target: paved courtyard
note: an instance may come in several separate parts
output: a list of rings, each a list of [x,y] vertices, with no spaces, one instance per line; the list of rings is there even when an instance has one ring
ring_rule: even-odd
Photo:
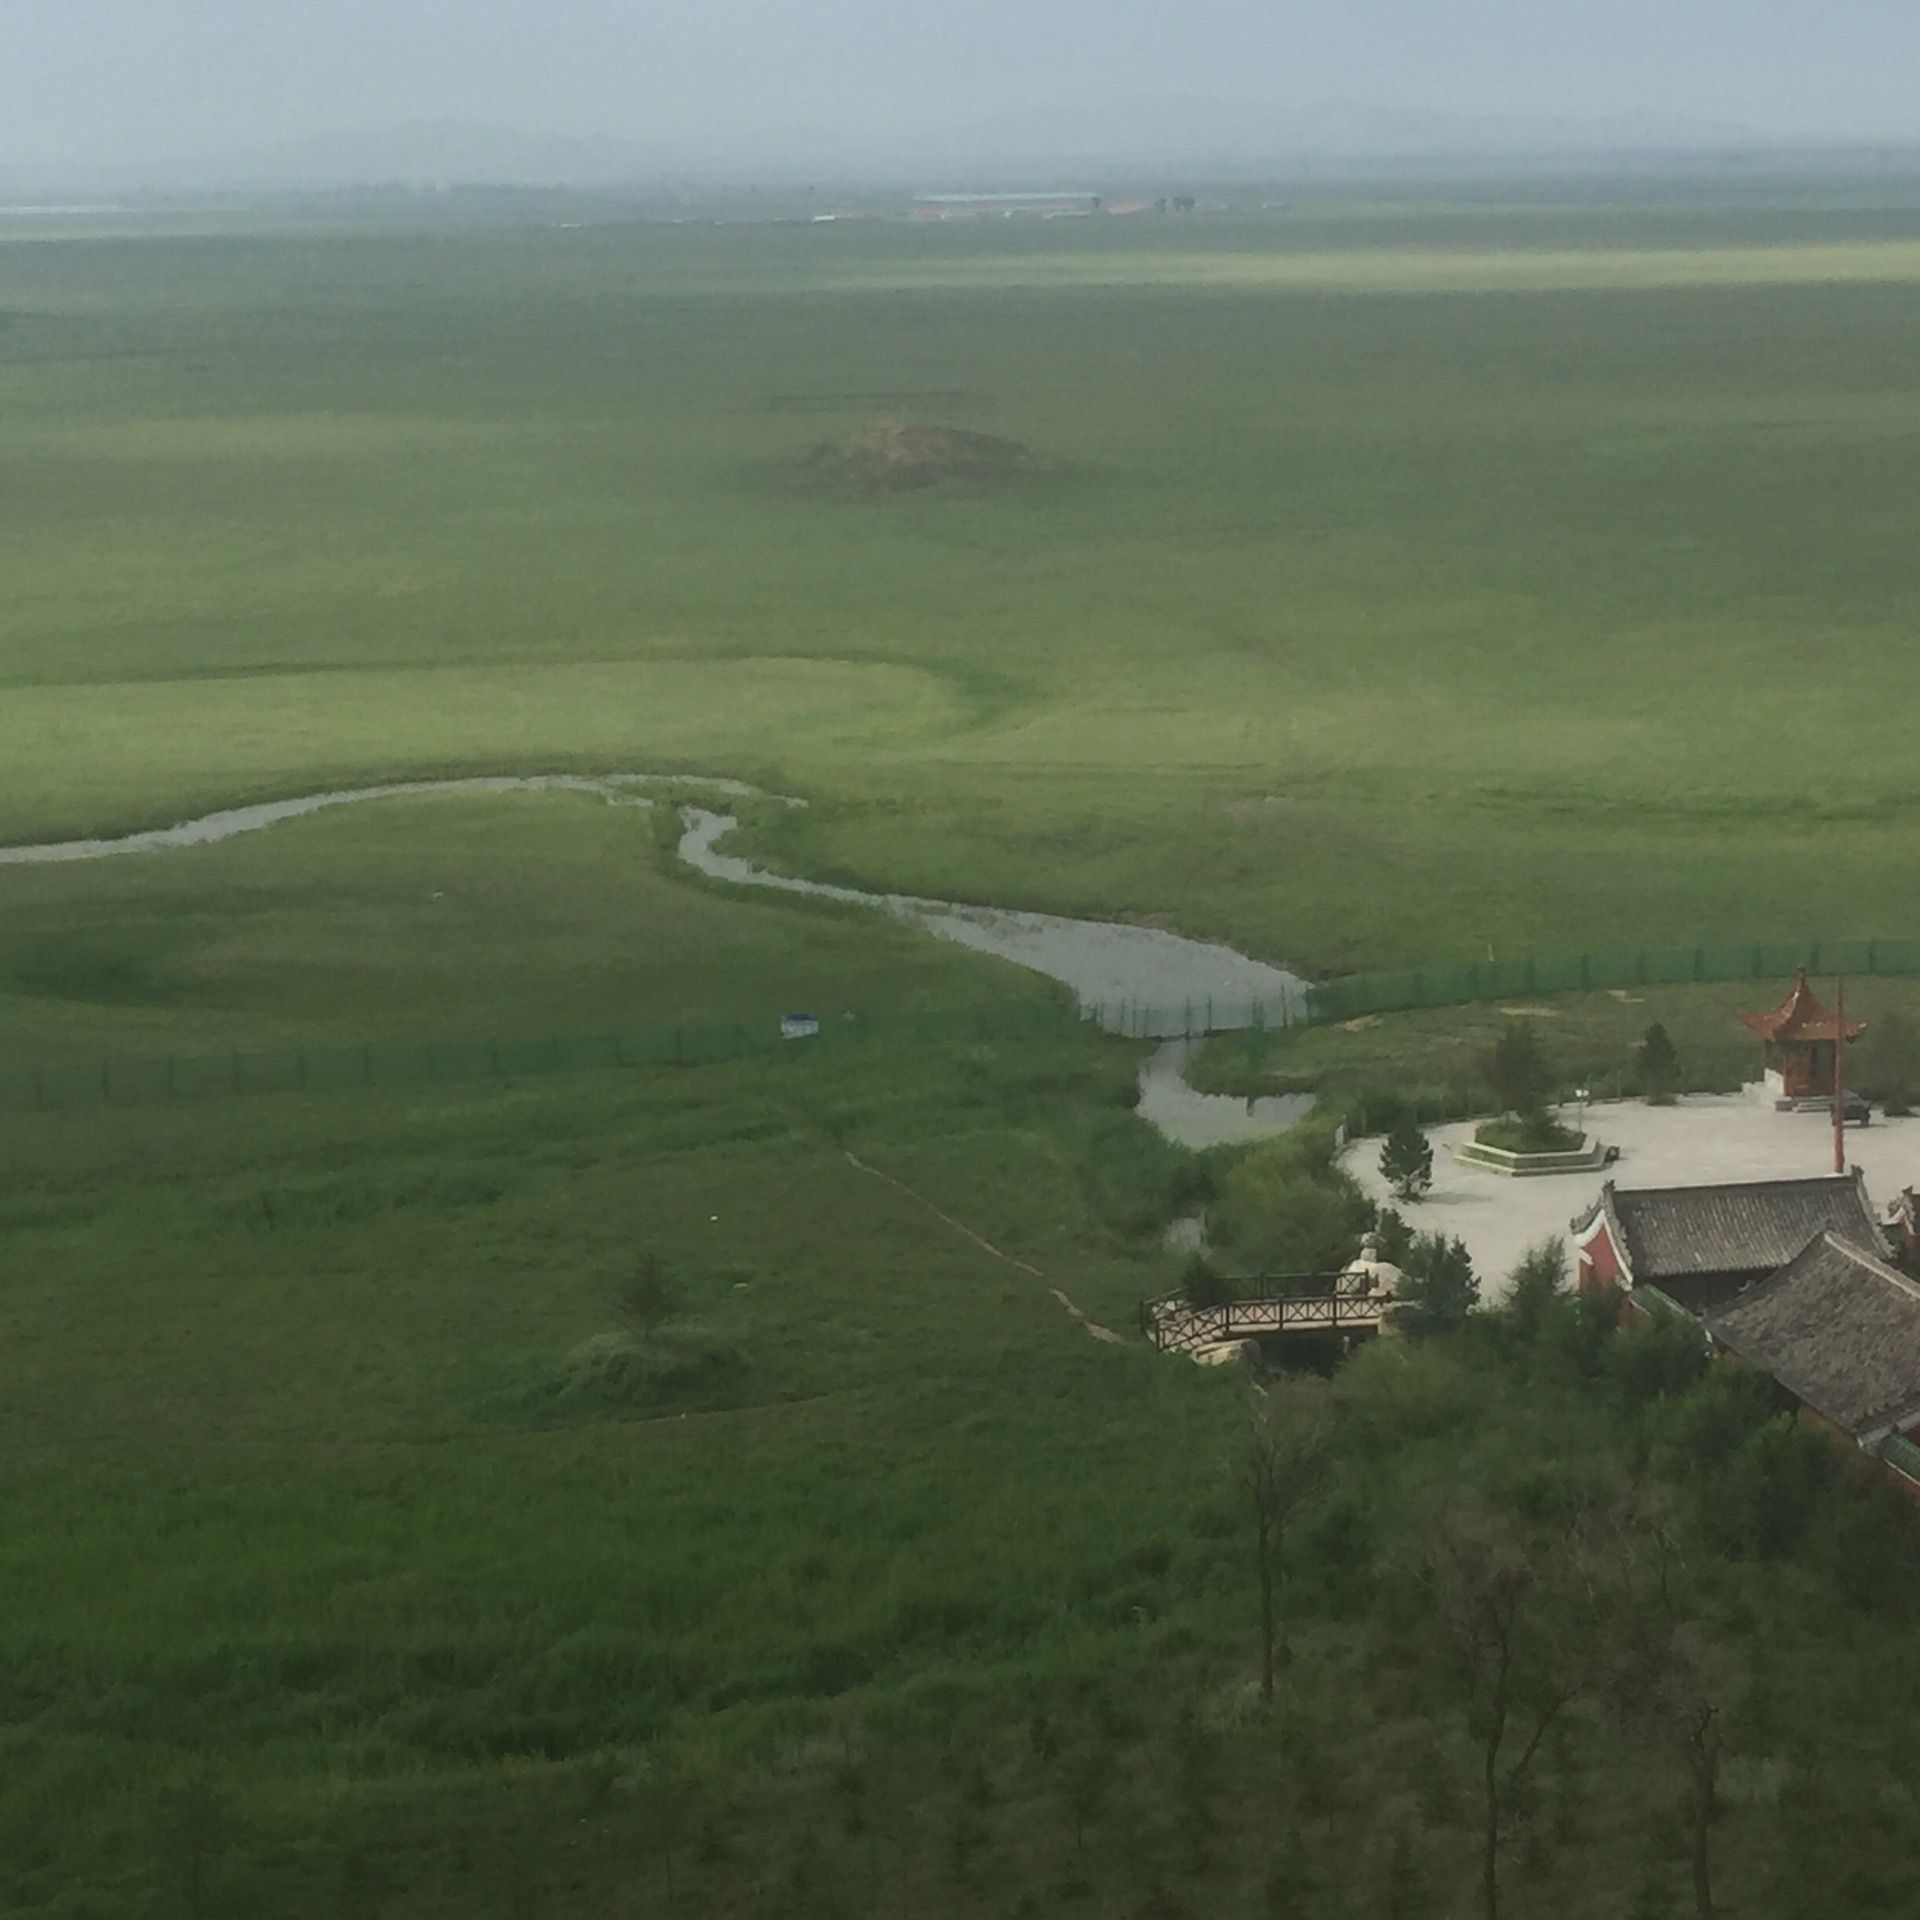
[[[1499,1299],[1509,1273],[1527,1248],[1552,1235],[1566,1236],[1571,1220],[1585,1212],[1607,1178],[1624,1188],[1815,1176],[1832,1172],[1832,1121],[1820,1114],[1779,1113],[1753,1089],[1743,1095],[1686,1097],[1670,1108],[1653,1108],[1637,1102],[1594,1104],[1585,1109],[1587,1131],[1621,1155],[1612,1168],[1577,1173],[1516,1178],[1461,1163],[1452,1156],[1456,1143],[1471,1139],[1475,1121],[1433,1128],[1434,1185],[1425,1200],[1400,1209],[1417,1231],[1440,1231],[1467,1243],[1486,1298]],[[1846,1130],[1847,1162],[1862,1169],[1875,1211],[1883,1214],[1902,1188],[1920,1184],[1920,1117],[1889,1121],[1877,1115],[1870,1126]],[[1373,1199],[1390,1198],[1378,1167],[1380,1141],[1362,1140],[1348,1151],[1346,1165]],[[1578,1117],[1570,1106],[1561,1112],[1570,1123]]]

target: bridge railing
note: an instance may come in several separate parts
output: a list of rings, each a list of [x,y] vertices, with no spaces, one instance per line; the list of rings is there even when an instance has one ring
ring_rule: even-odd
[[[1295,1329],[1337,1329],[1343,1326],[1376,1327],[1393,1303],[1391,1296],[1340,1289],[1337,1281],[1344,1276],[1315,1275],[1299,1277],[1316,1291],[1272,1291],[1194,1307],[1178,1294],[1142,1302],[1139,1318],[1143,1333],[1164,1352],[1186,1352],[1203,1345]],[[1285,1282],[1255,1281],[1255,1285],[1274,1286]]]

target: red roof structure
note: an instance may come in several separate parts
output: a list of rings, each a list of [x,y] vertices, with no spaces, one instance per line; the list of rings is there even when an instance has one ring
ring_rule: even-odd
[[[1801,967],[1786,999],[1770,1011],[1736,1015],[1743,1025],[1767,1042],[1804,1043],[1835,1040],[1838,1029],[1838,1016],[1820,1003],[1809,985],[1806,968]],[[1865,1022],[1848,1020],[1844,1037],[1850,1042],[1864,1032]]]
[[[1763,1040],[1763,1077],[1782,1105],[1791,1105],[1837,1093],[1839,1078],[1838,1052],[1865,1031],[1865,1022],[1845,1021],[1843,1036],[1840,1015],[1824,1007],[1813,993],[1803,966],[1785,1000],[1770,1011],[1738,1014],[1739,1021]],[[1844,1164],[1836,1139],[1836,1166]]]

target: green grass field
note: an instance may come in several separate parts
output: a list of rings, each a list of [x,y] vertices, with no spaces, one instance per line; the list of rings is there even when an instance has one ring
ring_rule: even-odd
[[[1467,1910],[1475,1755],[1423,1643],[1408,1541],[1460,1486],[1548,1529],[1607,1474],[1646,1480],[1675,1506],[1703,1619],[1742,1656],[1728,1894],[1748,1914],[1897,1910],[1920,1819],[1902,1771],[1914,1573],[1899,1535],[1792,1443],[1559,1327],[1372,1355],[1343,1381],[1335,1485],[1286,1560],[1294,1655],[1278,1720],[1249,1709],[1253,1575],[1231,1474],[1245,1393],[1130,1341],[1134,1305],[1178,1277],[1158,1233],[1209,1178],[1128,1110],[1135,1049],[1047,1015],[1046,982],[853,910],[697,884],[671,865],[672,818],[557,795],[386,801],[156,858],[0,870],[0,1066],[741,1022],[801,1009],[873,1016],[873,1037],[723,1065],[0,1114],[0,1754],[0,1913],[70,1920],[683,1914],[1421,1916]],[[1920,849],[1908,716],[1920,208],[1643,203],[1320,205],[1187,221],[924,230],[209,221],[0,245],[0,491],[11,517],[0,646],[0,841],[117,831],[348,781],[559,769],[729,774],[813,803],[748,813],[755,849],[818,877],[996,903],[1155,918],[1321,974],[1591,945],[1920,932],[1903,875]],[[1557,1735],[1511,1871],[1524,1900],[1578,1920],[1657,1915],[1682,1882],[1667,1774],[1596,1708]],[[1427,1013],[1212,1056],[1223,1085],[1282,1067],[1342,1088],[1465,1071],[1482,1015]],[[1034,450],[1008,474],[878,499],[821,484],[816,447],[888,416],[997,434]],[[1555,1004],[1569,1052],[1618,1050],[1657,1012],[1705,1072],[1730,992]],[[620,1290],[653,1257],[676,1296],[664,1328],[635,1333]],[[980,1009],[973,1034],[912,1016]]]
[[[1912,912],[1881,879],[1915,854],[1903,693],[1914,588],[1901,502],[1914,477],[1916,400],[1906,349],[1920,268],[1920,218],[1594,211],[1287,218],[1033,230],[546,228],[248,234],[10,247],[0,374],[10,425],[0,482],[18,506],[0,648],[6,835],[79,833],[347,776],[553,765],[722,769],[809,793],[824,804],[784,827],[796,859],[913,890],[1110,913],[1159,913],[1319,971],[1592,942],[1852,930]],[[1031,445],[1035,470],[1004,485],[852,503],[807,486],[803,458],[817,442],[889,413],[984,429]]]

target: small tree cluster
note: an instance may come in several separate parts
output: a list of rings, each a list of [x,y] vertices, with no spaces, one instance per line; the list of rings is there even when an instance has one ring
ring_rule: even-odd
[[[1882,1102],[1890,1114],[1909,1113],[1920,1088],[1920,1031],[1906,1014],[1897,1008],[1872,1021],[1863,1037],[1853,1069],[1854,1084],[1865,1097]]]
[[[1335,1164],[1331,1132],[1308,1127],[1256,1147],[1244,1155],[1224,1177],[1214,1223],[1223,1244],[1233,1249],[1243,1264],[1271,1274],[1323,1274],[1341,1271],[1350,1263],[1373,1214],[1371,1206],[1353,1179]]]
[[[1402,1264],[1407,1277],[1399,1295],[1404,1322],[1411,1331],[1426,1333],[1443,1331],[1463,1323],[1479,1301],[1480,1289],[1465,1242],[1436,1233],[1416,1235]]]

